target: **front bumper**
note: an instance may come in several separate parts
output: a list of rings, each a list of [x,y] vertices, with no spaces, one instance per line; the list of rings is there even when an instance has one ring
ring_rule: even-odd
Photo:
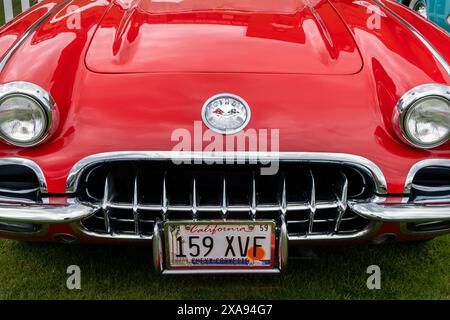
[[[0,203],[0,222],[32,223],[35,224],[65,224],[78,222],[94,214],[100,207],[92,204],[76,201],[71,201],[72,203],[64,205],[13,203]],[[398,203],[398,204],[379,202],[350,202],[348,204],[350,208],[361,216],[371,221],[378,222],[387,222],[400,223],[413,222],[436,221],[445,221],[450,220],[450,203],[429,204],[417,203]]]
[[[450,220],[450,203],[446,204],[420,204],[410,203],[390,204],[371,202],[366,203],[350,202],[349,203],[350,208],[361,216],[365,217],[369,220],[388,222],[404,223],[409,222],[437,221]]]
[[[64,224],[79,221],[88,217],[94,213],[99,208],[91,204],[85,203],[75,202],[67,205],[34,204],[24,204],[2,203],[0,205],[0,222],[11,222],[37,224]]]

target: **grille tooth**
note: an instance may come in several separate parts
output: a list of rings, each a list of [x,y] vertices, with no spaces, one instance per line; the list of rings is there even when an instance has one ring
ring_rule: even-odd
[[[196,179],[197,178],[193,177],[192,182],[192,217],[194,221],[197,220],[197,213],[198,209],[197,200],[197,186]]]
[[[146,238],[151,237],[155,220],[244,220],[249,221],[267,219],[279,220],[285,218],[289,236],[332,235],[357,233],[368,227],[369,222],[351,211],[346,204],[348,199],[369,199],[372,195],[373,187],[371,178],[355,168],[340,164],[280,162],[280,171],[274,176],[261,176],[256,165],[241,165],[237,166],[221,165],[187,165],[177,166],[167,161],[130,161],[117,163],[111,162],[99,165],[87,172],[77,192],[80,200],[94,202],[101,205],[101,209],[93,216],[82,221],[83,227],[92,232],[113,235],[133,235]],[[350,191],[360,194],[359,198],[354,198]]]
[[[310,191],[308,199],[309,218],[308,233],[310,234],[313,232],[314,220],[315,215],[316,211],[316,192],[315,181],[314,176],[311,170],[309,171],[310,179]]]
[[[104,192],[102,204],[103,215],[105,227],[107,233],[111,233],[112,232],[110,220],[110,199],[112,196],[112,182],[111,178],[112,176],[110,172],[105,179],[104,188]]]
[[[334,186],[336,190],[335,193],[338,203],[338,215],[336,219],[334,230],[334,233],[338,232],[341,222],[343,216],[347,209],[347,205],[348,185],[348,180],[345,174],[344,174],[341,170],[339,174],[340,176],[340,181],[336,184]]]
[[[253,170],[252,175],[252,184],[251,203],[250,209],[252,220],[256,220],[257,205],[256,182],[255,172]]]
[[[134,181],[133,194],[133,214],[134,220],[135,232],[138,236],[139,235],[140,229],[139,221],[138,202],[138,188],[137,183],[138,177],[136,176]]]
[[[166,216],[168,209],[167,188],[166,190],[166,173],[165,171],[163,175],[163,179],[162,188],[163,188],[162,195],[162,204],[161,208],[164,220],[166,220]]]

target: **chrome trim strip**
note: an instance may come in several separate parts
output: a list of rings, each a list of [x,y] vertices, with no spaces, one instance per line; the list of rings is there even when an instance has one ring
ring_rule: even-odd
[[[344,234],[334,234],[336,233],[328,234],[311,234],[296,236],[288,236],[289,242],[316,242],[337,241],[341,241],[359,239],[366,238],[376,233],[381,227],[383,223],[380,221],[371,221],[369,225],[364,229],[358,232],[349,234],[348,235]]]
[[[112,161],[158,160],[187,161],[195,162],[200,161],[208,162],[213,161],[224,161],[224,163],[231,163],[228,161],[234,161],[240,163],[239,161],[259,161],[263,163],[267,163],[267,161],[291,161],[344,164],[357,167],[364,170],[372,176],[374,180],[377,194],[387,194],[387,185],[386,180],[380,168],[373,162],[363,157],[351,154],[337,153],[292,152],[268,152],[264,153],[256,152],[189,152],[163,151],[125,151],[121,152],[113,152],[101,153],[89,156],[78,161],[69,172],[66,184],[66,193],[74,193],[78,186],[79,180],[83,171],[97,164]]]
[[[123,234],[114,234],[100,233],[87,230],[81,223],[80,221],[75,221],[70,224],[73,231],[82,236],[93,239],[110,240],[112,241],[112,243],[119,241],[130,242],[147,242],[152,241],[153,235],[149,235]]]
[[[0,204],[0,221],[9,222],[22,222],[38,224],[62,224],[80,220],[86,218],[95,213],[99,208],[90,204],[75,201],[67,205],[46,205],[40,204],[32,205],[14,204],[4,203]]]
[[[7,52],[0,61],[0,74],[6,65],[13,55],[27,38],[35,31],[53,14],[59,9],[72,0],[65,0],[58,4],[57,4],[36,22],[23,34],[21,38],[16,41],[13,45]]]
[[[432,45],[419,31],[403,18],[385,5],[381,0],[373,0],[373,1],[398,20],[414,34],[427,48],[432,54],[435,58],[442,66],[449,76],[450,74],[450,66],[446,59],[435,49]]]
[[[279,269],[240,269],[236,270],[232,269],[182,269],[178,270],[165,270],[161,273],[164,275],[176,275],[187,274],[185,275],[194,274],[277,274],[281,272]]]
[[[27,194],[39,191],[39,187],[31,189],[15,190],[3,188],[0,188],[0,193],[7,193],[21,195]]]
[[[39,183],[39,189],[41,193],[47,193],[47,186],[44,174],[40,167],[33,161],[28,159],[11,157],[12,158],[0,158],[0,166],[5,165],[19,165],[27,167],[33,171],[36,175],[38,179]]]
[[[404,192],[405,194],[409,194],[411,192],[413,179],[419,170],[429,166],[450,167],[450,159],[427,159],[418,162],[412,166],[408,174],[407,175],[405,183]]]
[[[351,209],[358,214],[367,219],[386,222],[415,222],[422,221],[445,220],[450,220],[450,204],[416,204],[412,203],[402,204],[384,204],[371,202],[369,203],[361,203],[350,201],[347,203]]]

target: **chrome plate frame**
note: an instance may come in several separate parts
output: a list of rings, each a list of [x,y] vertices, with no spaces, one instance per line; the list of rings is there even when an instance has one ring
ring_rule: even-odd
[[[168,246],[165,245],[168,225],[194,224],[205,225],[213,223],[214,221],[179,221],[163,222],[159,221],[155,224],[153,236],[153,263],[155,268],[159,273],[166,274],[215,274],[238,273],[279,273],[286,265],[288,253],[288,241],[286,224],[282,218],[281,223],[276,223],[272,220],[250,221],[235,220],[223,221],[216,221],[219,224],[237,224],[241,225],[248,224],[272,224],[274,228],[273,230],[275,239],[274,248],[272,252],[274,265],[270,267],[258,268],[184,268],[170,268],[168,254]]]

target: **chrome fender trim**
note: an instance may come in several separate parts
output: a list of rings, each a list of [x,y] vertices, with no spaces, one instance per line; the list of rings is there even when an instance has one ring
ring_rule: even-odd
[[[424,168],[432,166],[441,167],[450,167],[450,159],[425,159],[414,164],[407,175],[405,183],[404,192],[405,194],[409,194],[411,191],[413,183],[413,180],[418,171]]]
[[[11,157],[7,157],[9,158],[0,158],[0,166],[7,165],[19,165],[27,167],[33,171],[36,175],[39,181],[39,188],[41,193],[47,193],[47,186],[45,177],[43,172],[41,169],[38,164],[31,160],[23,158]]]

